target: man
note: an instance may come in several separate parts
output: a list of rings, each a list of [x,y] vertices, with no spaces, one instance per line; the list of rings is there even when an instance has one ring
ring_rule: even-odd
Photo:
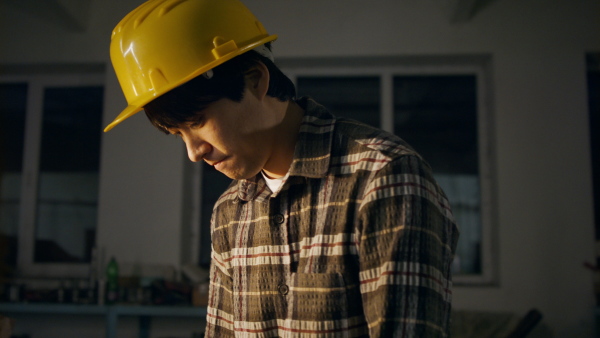
[[[211,225],[212,257],[206,337],[246,336],[435,337],[448,336],[451,305],[451,265],[458,234],[446,197],[433,178],[429,167],[420,156],[398,137],[352,120],[335,117],[319,104],[307,98],[296,99],[294,85],[271,61],[270,43],[277,37],[268,34],[252,14],[238,0],[199,0],[177,1],[151,0],[133,11],[114,29],[111,47],[112,60],[129,105],[106,130],[143,109],[154,126],[166,133],[181,136],[191,161],[203,160],[234,180],[215,205]]]

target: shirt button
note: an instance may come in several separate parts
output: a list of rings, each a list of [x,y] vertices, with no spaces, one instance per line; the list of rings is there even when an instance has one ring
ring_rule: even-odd
[[[281,295],[287,295],[289,292],[289,288],[286,284],[282,284],[278,286],[278,290]]]
[[[273,219],[276,224],[280,224],[284,223],[285,217],[281,214],[275,214],[273,217]]]

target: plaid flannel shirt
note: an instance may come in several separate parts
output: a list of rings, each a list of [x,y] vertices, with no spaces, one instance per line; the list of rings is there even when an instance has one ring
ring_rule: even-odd
[[[432,176],[430,168],[417,153],[398,137],[352,120],[337,118],[312,100],[304,98],[298,101],[305,111],[289,175],[279,191],[271,192],[260,173],[252,179],[234,181],[215,204],[211,223],[212,255],[206,337],[248,336],[253,337],[442,337],[448,335],[451,306],[451,264],[459,235],[446,197]]]

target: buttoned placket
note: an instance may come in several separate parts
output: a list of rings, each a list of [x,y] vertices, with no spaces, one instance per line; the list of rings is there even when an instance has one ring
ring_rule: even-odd
[[[277,195],[270,198],[270,220],[271,230],[277,237],[282,248],[285,248],[286,252],[281,252],[288,255],[290,261],[293,259],[289,239],[289,231],[288,227],[289,217],[288,218],[289,212],[287,202],[287,191],[280,191]],[[280,276],[279,280],[275,281],[276,285],[273,285],[275,291],[279,293],[285,306],[281,309],[287,313],[283,314],[287,317],[290,287],[289,283],[291,280],[291,273],[289,264],[286,266],[282,276]]]

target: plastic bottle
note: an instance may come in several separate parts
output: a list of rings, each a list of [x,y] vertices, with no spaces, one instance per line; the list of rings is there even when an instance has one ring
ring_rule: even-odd
[[[112,257],[107,266],[106,271],[106,290],[107,304],[112,304],[116,303],[119,299],[119,285],[118,281],[119,271],[118,263],[114,257]]]

